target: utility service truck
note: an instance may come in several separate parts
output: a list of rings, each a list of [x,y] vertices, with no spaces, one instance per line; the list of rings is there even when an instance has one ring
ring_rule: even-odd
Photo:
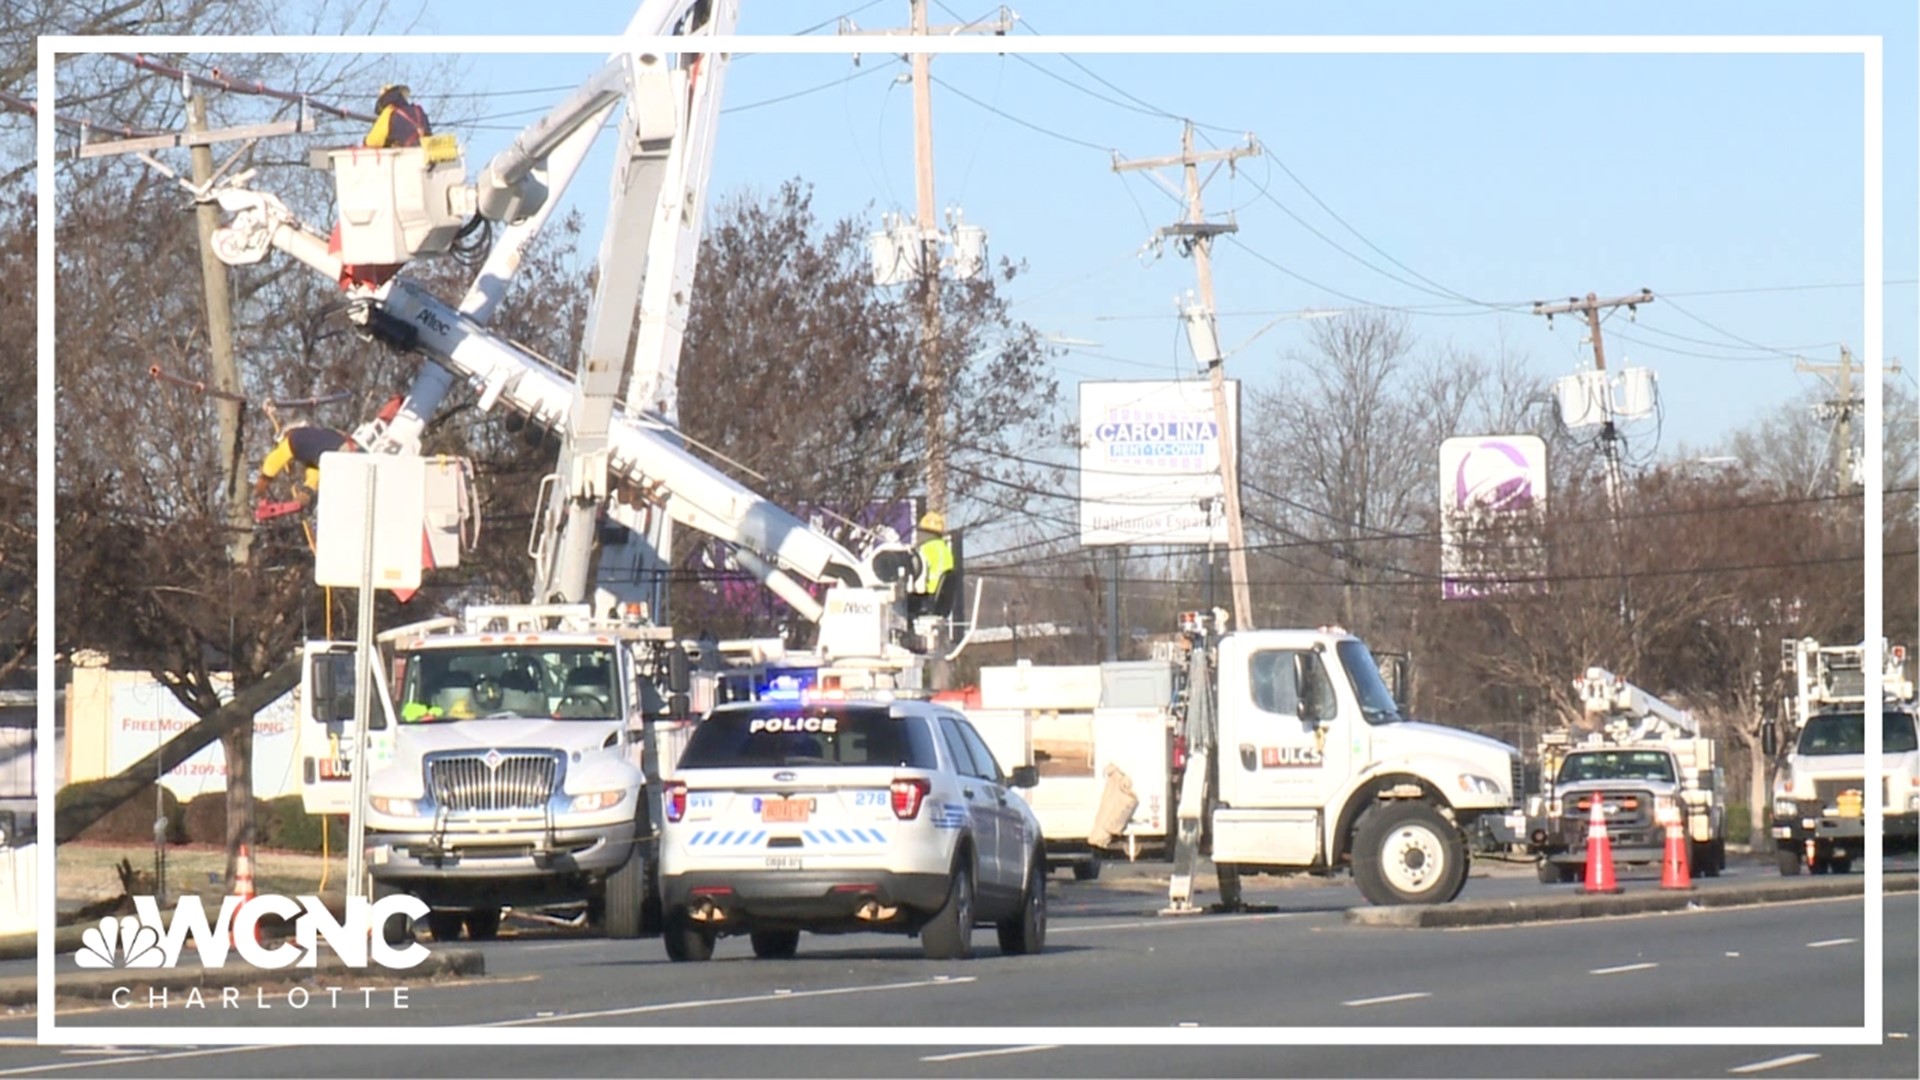
[[[368,338],[425,359],[397,414],[361,426],[353,441],[371,453],[418,454],[425,422],[463,385],[481,412],[503,415],[510,427],[557,437],[561,458],[543,483],[529,548],[534,564],[534,604],[470,610],[464,617],[388,632],[367,765],[369,865],[377,890],[404,890],[429,900],[434,931],[490,936],[503,903],[583,902],[619,936],[652,930],[660,781],[674,766],[673,726],[691,718],[700,686],[665,618],[673,526],[684,525],[727,543],[734,560],[818,631],[790,652],[779,642],[757,660],[807,670],[817,692],[918,692],[928,650],[945,646],[941,612],[907,612],[914,553],[895,535],[867,532],[857,553],[687,450],[675,429],[678,367],[728,53],[619,53],[468,181],[457,144],[439,135],[416,147],[327,151],[315,163],[333,171],[340,214],[336,246],[240,173],[200,193],[227,214],[214,248],[230,264],[255,263],[275,249],[342,283],[349,316]],[[569,372],[487,329],[526,250],[616,110],[620,116],[612,198],[580,358]],[[353,652],[331,643],[309,649],[301,765],[316,790],[351,779],[354,727],[340,707]],[[399,271],[410,260],[444,254],[481,223],[506,223],[461,303],[448,305]],[[738,0],[645,0],[627,29],[633,39],[724,37],[737,25]],[[708,665],[713,704],[739,683],[736,660]]]
[[[1867,726],[1870,713],[1878,711],[1881,736],[1880,792],[1884,845],[1889,850],[1914,848],[1920,811],[1920,738],[1916,734],[1917,707],[1912,680],[1905,674],[1906,648],[1881,646],[1884,658],[1879,710],[1869,710],[1864,646],[1826,646],[1812,638],[1782,641],[1782,671],[1790,680],[1780,721],[1768,720],[1762,727],[1763,751],[1771,756],[1782,750],[1778,724],[1786,726],[1786,751],[1773,780],[1771,826],[1779,870],[1782,875],[1844,873],[1865,853],[1867,814]]]
[[[1069,867],[1078,881],[1098,878],[1103,858],[1117,850],[1130,859],[1169,851],[1176,786],[1184,755],[1174,706],[1181,670],[1170,661],[1134,661],[1087,665],[1008,665],[981,668],[977,701],[966,703],[965,714],[1003,764],[1034,766],[1041,783],[1023,793],[1041,823],[1049,868]]]
[[[1303,873],[1329,875],[1348,868],[1371,904],[1447,903],[1460,893],[1467,876],[1470,843],[1480,831],[1519,830],[1520,754],[1506,743],[1467,731],[1408,719],[1389,690],[1366,644],[1340,628],[1216,631],[1222,615],[1194,613],[1181,618],[1189,649],[1183,712],[1190,752],[1180,795],[1169,911],[1192,911],[1192,881],[1199,856],[1211,855],[1223,907],[1241,905],[1241,881],[1246,875]]]
[[[1598,799],[1605,814],[1614,862],[1627,865],[1659,864],[1664,848],[1663,806],[1680,813],[1690,842],[1690,865],[1695,875],[1718,876],[1725,864],[1725,803],[1723,778],[1712,739],[1703,738],[1691,712],[1677,708],[1603,668],[1591,667],[1572,683],[1582,706],[1581,718],[1567,729],[1545,733],[1538,747],[1544,799],[1542,814],[1528,826],[1528,848],[1539,859],[1538,874],[1543,883],[1580,881],[1585,875],[1587,837],[1593,803]]]

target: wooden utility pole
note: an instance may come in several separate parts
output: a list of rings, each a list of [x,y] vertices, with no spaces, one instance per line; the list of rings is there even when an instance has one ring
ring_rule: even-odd
[[[1853,380],[1857,367],[1849,349],[1843,344],[1840,348],[1840,361],[1836,364],[1814,364],[1796,356],[1796,371],[1819,375],[1833,388],[1834,396],[1816,405],[1816,416],[1835,423],[1832,460],[1837,492],[1846,492],[1854,486],[1853,419],[1865,409],[1864,397],[1858,395]],[[1897,362],[1889,362],[1884,370],[1888,374],[1898,374],[1901,370]]]
[[[252,532],[248,490],[241,458],[243,442],[242,386],[234,352],[228,270],[215,253],[212,239],[220,224],[218,207],[204,200],[196,208],[196,212],[208,331],[212,401],[216,414],[223,494],[228,526],[228,550],[235,566],[249,563]],[[203,188],[213,181],[214,167],[211,145],[196,141],[189,150],[194,184]],[[196,92],[189,100],[189,132],[196,135],[207,132],[206,100]]]
[[[1160,236],[1175,236],[1195,263],[1198,287],[1198,304],[1187,311],[1191,341],[1210,343],[1204,347],[1196,343],[1196,360],[1207,365],[1220,450],[1220,461],[1229,543],[1229,561],[1236,630],[1254,626],[1238,475],[1238,440],[1227,402],[1222,355],[1216,343],[1214,295],[1210,255],[1212,237],[1238,230],[1233,222],[1207,222],[1201,197],[1204,185],[1197,168],[1203,163],[1220,162],[1230,166],[1238,158],[1260,153],[1259,146],[1250,137],[1246,146],[1203,152],[1194,151],[1194,126],[1190,120],[1184,127],[1180,154],[1149,159],[1121,160],[1116,156],[1112,168],[1117,172],[1154,169],[1177,165],[1183,170],[1183,185],[1174,192],[1185,200],[1186,214],[1180,222],[1157,230]],[[1170,188],[1174,187],[1155,175],[1155,179]]]
[[[1572,313],[1583,315],[1587,321],[1596,371],[1605,373],[1606,365],[1601,319],[1602,311],[1624,307],[1637,312],[1637,305],[1654,302],[1655,297],[1651,291],[1643,288],[1638,294],[1602,299],[1590,292],[1585,298],[1574,297],[1558,303],[1536,302],[1533,309],[1535,314],[1545,316],[1550,322],[1555,314]],[[1621,510],[1622,488],[1618,444],[1619,436],[1609,403],[1601,432],[1606,468],[1606,478],[1609,506],[1617,527]]]
[[[1626,576],[1621,534],[1624,488],[1619,448],[1620,435],[1614,419],[1611,392],[1602,387],[1607,397],[1601,429],[1602,448],[1605,465],[1605,481],[1619,590],[1619,608],[1621,620],[1631,632],[1635,630],[1629,580]],[[1572,313],[1584,315],[1588,326],[1596,372],[1604,373],[1606,369],[1601,312],[1624,307],[1635,313],[1639,304],[1654,302],[1652,291],[1644,288],[1637,294],[1601,299],[1591,292],[1584,298],[1574,297],[1564,302],[1535,302],[1533,312],[1550,320],[1555,314]],[[1638,637],[1634,632],[1634,646],[1637,655]]]
[[[940,300],[941,265],[932,151],[930,65],[931,53],[917,51],[910,53],[915,127],[916,220],[919,234],[921,332],[919,346],[925,399],[923,418],[927,441],[927,510],[945,516],[948,505],[947,431],[947,387],[941,352],[943,321]],[[840,34],[927,37],[933,34],[988,33],[1004,35],[1012,28],[1013,16],[1009,9],[1002,7],[996,20],[929,27],[925,0],[910,0],[910,26],[904,30],[861,30],[844,18],[839,27]]]

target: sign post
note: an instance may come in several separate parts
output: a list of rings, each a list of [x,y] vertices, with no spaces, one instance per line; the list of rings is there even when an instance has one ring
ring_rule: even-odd
[[[373,642],[374,589],[418,589],[421,575],[421,542],[424,469],[421,458],[336,452],[322,455],[317,510],[315,579],[317,585],[359,589],[356,637],[356,681],[351,769],[352,799],[349,816],[347,891],[348,899],[367,896],[365,849],[366,766],[373,713],[373,666],[377,661]]]

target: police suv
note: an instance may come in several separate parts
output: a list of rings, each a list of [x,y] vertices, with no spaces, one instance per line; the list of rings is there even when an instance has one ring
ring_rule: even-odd
[[[721,706],[695,728],[665,791],[660,870],[668,957],[676,961],[708,960],[719,935],[748,934],[756,957],[785,958],[795,954],[800,933],[895,932],[919,935],[927,958],[953,959],[970,957],[975,924],[993,923],[1003,953],[1039,953],[1046,932],[1045,861],[1040,824],[1016,788],[1033,787],[1038,777],[1029,765],[1006,778],[983,740],[963,715],[926,701],[836,701],[821,703],[752,702]]]

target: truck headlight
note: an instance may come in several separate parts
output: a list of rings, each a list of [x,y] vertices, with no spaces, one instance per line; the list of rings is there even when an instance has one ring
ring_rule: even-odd
[[[626,794],[623,790],[616,789],[573,795],[569,803],[569,812],[586,813],[610,808],[619,804]]]
[[[1500,795],[1502,790],[1499,782],[1490,778],[1476,774],[1464,773],[1458,775],[1458,783],[1461,791],[1470,794]]]
[[[1777,817],[1798,817],[1800,812],[1798,802],[1788,797],[1776,797],[1773,803],[1773,814]]]
[[[1908,805],[1907,808],[1909,812],[1920,812],[1920,792],[1910,793],[1907,801]]]
[[[418,804],[416,799],[380,796],[372,796],[369,801],[374,811],[386,815],[400,817],[409,817],[416,816],[418,812]]]

